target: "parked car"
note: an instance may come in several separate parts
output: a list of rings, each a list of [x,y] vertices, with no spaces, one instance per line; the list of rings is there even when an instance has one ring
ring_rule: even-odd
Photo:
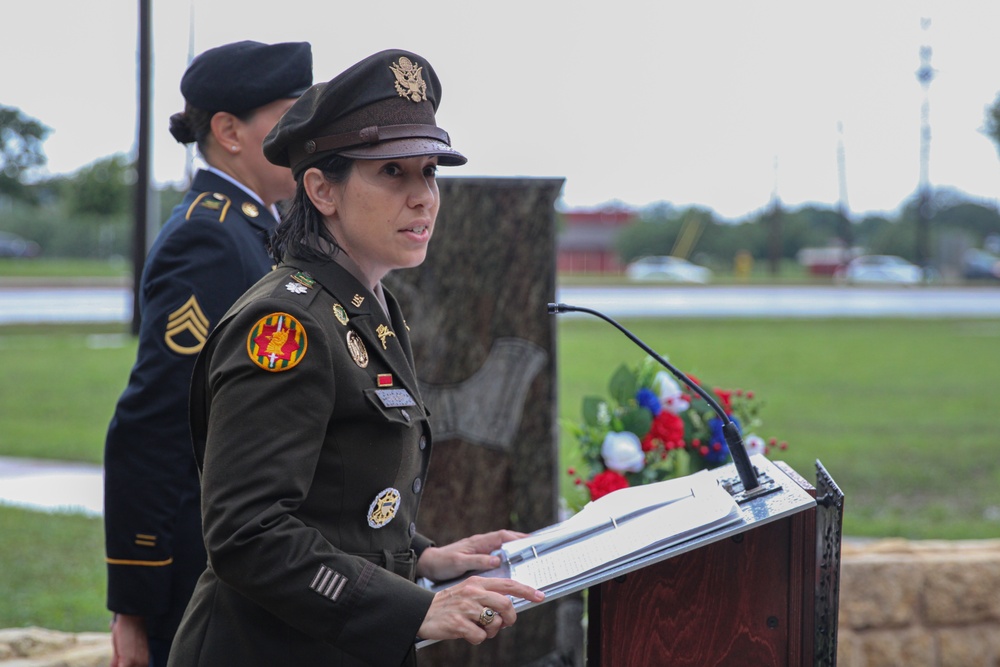
[[[963,254],[962,271],[963,277],[967,279],[991,279],[995,280],[1000,279],[1000,258],[993,254],[984,250],[976,249],[969,249]]]
[[[706,267],[694,264],[684,259],[671,256],[649,256],[638,259],[627,265],[625,273],[630,280],[683,282],[692,283],[706,283],[710,281],[713,275],[711,270]]]
[[[23,238],[13,233],[5,232],[0,231],[0,257],[36,257],[40,252],[40,247],[38,243]]]
[[[898,256],[886,255],[863,255],[852,260],[834,276],[839,280],[848,283],[914,284],[918,284],[923,281],[924,275],[920,267]]]

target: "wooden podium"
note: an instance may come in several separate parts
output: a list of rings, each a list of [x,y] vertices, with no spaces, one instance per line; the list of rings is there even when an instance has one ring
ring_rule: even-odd
[[[747,494],[733,464],[708,472],[737,502],[727,520],[686,540],[682,535],[592,570],[572,573],[545,588],[545,605],[567,595],[587,590],[588,617],[586,654],[588,667],[835,667],[843,495],[818,460],[816,488],[782,462],[773,462],[760,455],[750,458],[762,485]],[[512,570],[506,565],[478,575],[512,577]],[[514,602],[519,615],[537,605],[520,600]]]
[[[617,572],[603,572],[588,590],[587,666],[615,667],[624,666],[718,667],[836,665],[836,608],[839,595],[839,551],[843,496],[817,460],[818,482],[823,491],[817,504],[817,489],[783,463],[755,457],[754,464],[765,487],[762,494],[741,500],[742,522],[678,547],[645,556]],[[739,492],[741,487],[732,465],[718,469],[720,482]],[[836,510],[831,527],[828,508]]]

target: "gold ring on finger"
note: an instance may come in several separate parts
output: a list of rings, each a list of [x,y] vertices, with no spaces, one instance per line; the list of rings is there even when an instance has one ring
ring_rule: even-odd
[[[485,628],[487,626],[495,620],[496,613],[494,610],[488,607],[484,607],[479,616],[477,622],[480,626]]]

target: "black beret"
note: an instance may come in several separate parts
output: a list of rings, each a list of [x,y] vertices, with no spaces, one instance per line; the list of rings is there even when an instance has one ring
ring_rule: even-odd
[[[453,166],[465,164],[466,158],[451,147],[449,135],[435,124],[435,114],[441,95],[441,85],[432,67],[424,58],[404,50],[387,50],[375,54],[357,63],[328,82],[314,85],[297,100],[265,138],[263,146],[265,156],[275,165],[291,167],[295,176],[327,155],[338,154],[355,159],[386,159],[430,155],[438,156],[440,165]]]
[[[279,99],[299,97],[312,83],[312,51],[308,42],[281,43],[270,45],[248,40],[224,45],[203,52],[191,62],[181,80],[180,89],[186,101],[193,106],[207,112],[226,112],[238,114],[258,108]]]

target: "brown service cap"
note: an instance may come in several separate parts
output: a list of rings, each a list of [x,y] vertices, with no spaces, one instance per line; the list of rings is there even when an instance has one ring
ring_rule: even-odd
[[[441,166],[464,165],[468,159],[451,147],[449,135],[435,124],[435,114],[441,95],[441,84],[429,63],[418,55],[402,50],[386,50],[364,59],[328,82],[314,85],[297,100],[265,138],[262,148],[268,160],[277,165],[290,167],[295,175],[329,155],[336,154],[355,159],[387,159],[431,155],[438,156]]]

